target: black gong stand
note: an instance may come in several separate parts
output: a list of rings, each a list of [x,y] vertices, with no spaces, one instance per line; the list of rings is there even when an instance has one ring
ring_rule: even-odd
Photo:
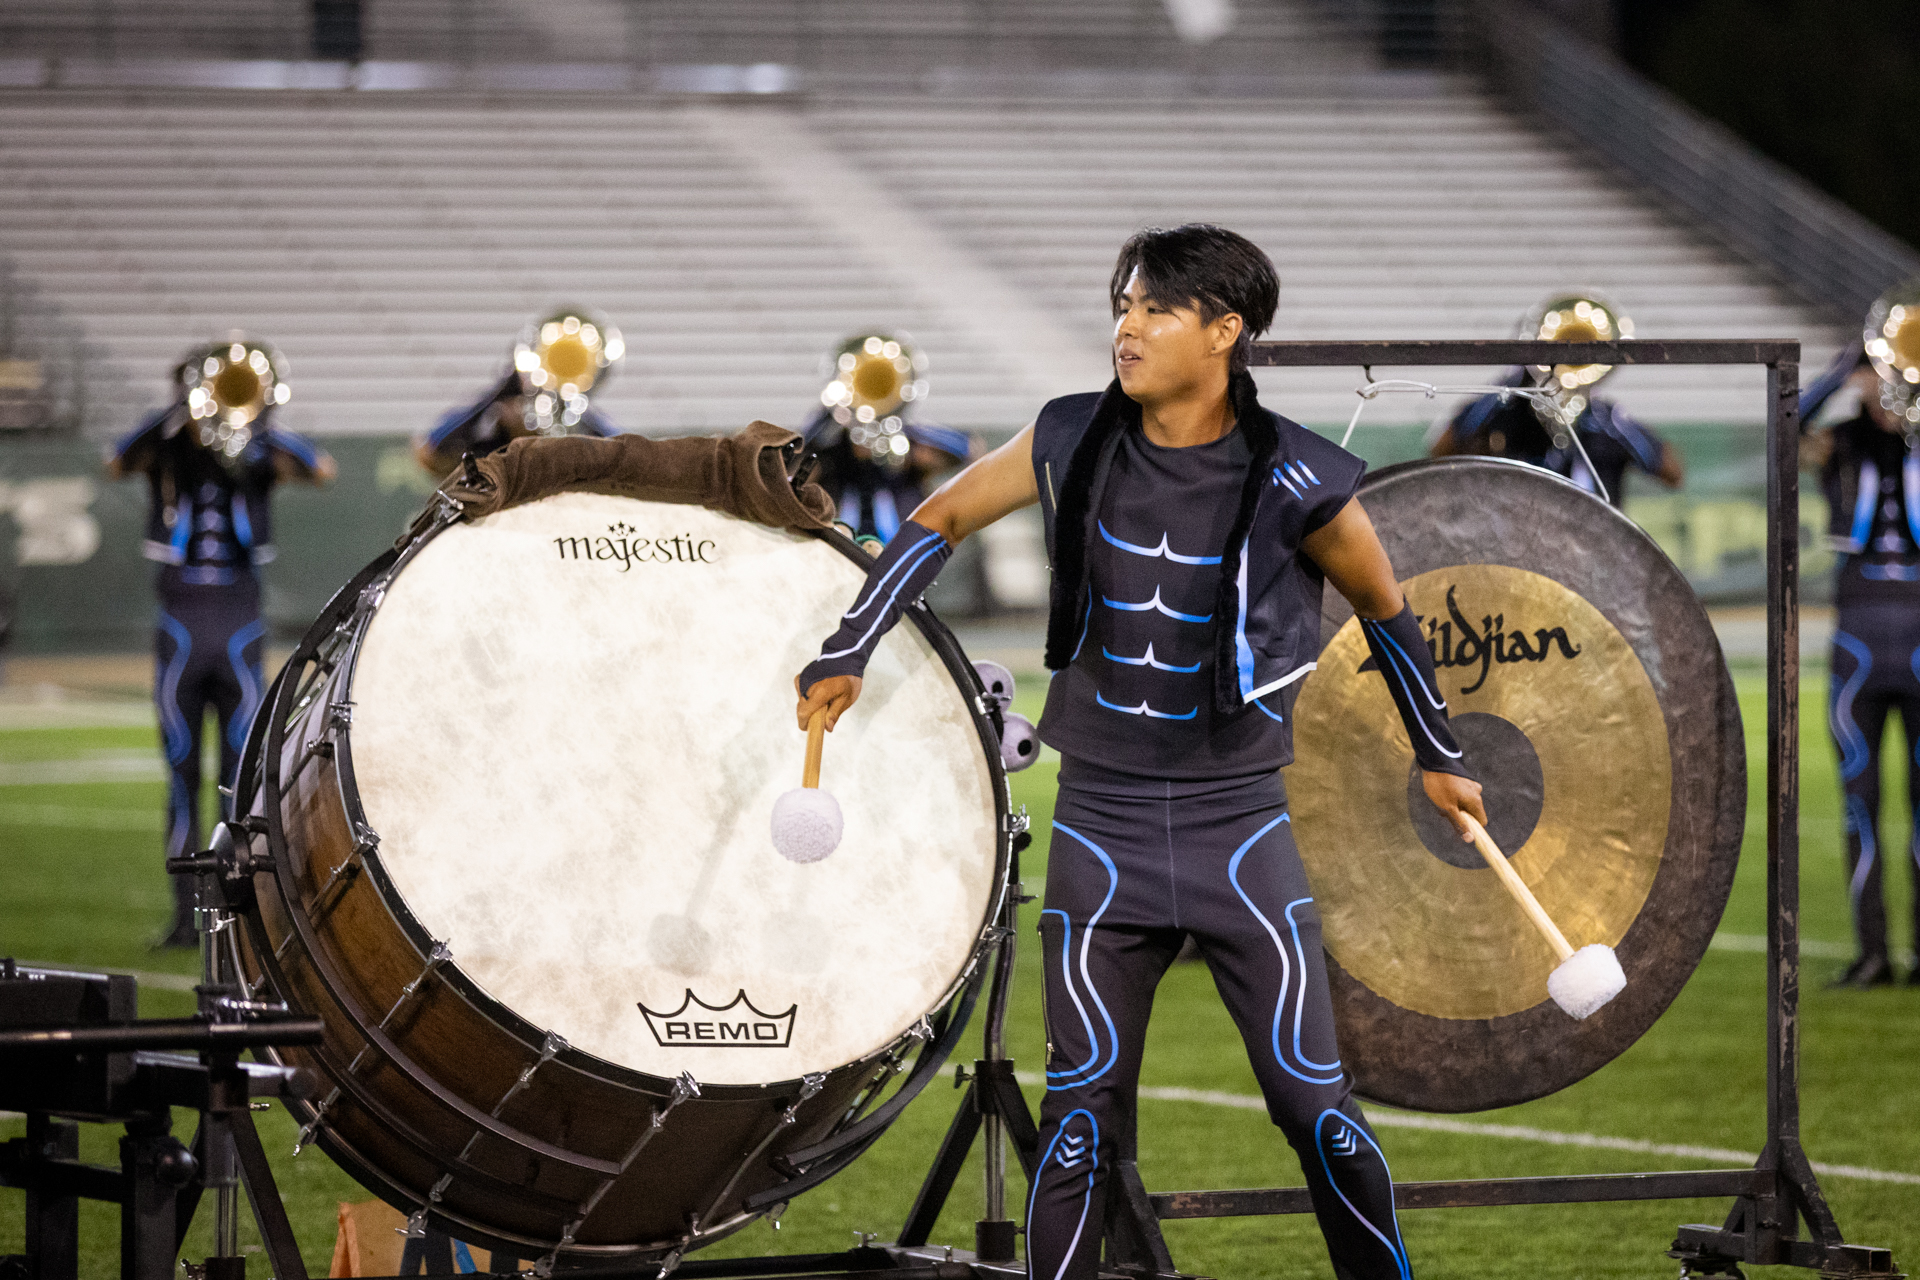
[[[1372,380],[1372,367],[1511,366],[1600,363],[1614,365],[1764,365],[1767,371],[1768,756],[1767,781],[1768,952],[1766,1145],[1752,1168],[1396,1183],[1396,1207],[1416,1209],[1731,1197],[1734,1205],[1723,1225],[1682,1225],[1668,1251],[1686,1276],[1741,1275],[1740,1264],[1804,1266],[1831,1277],[1894,1280],[1901,1276],[1888,1249],[1846,1243],[1801,1144],[1799,1104],[1799,645],[1798,342],[1693,340],[1569,343],[1514,340],[1409,342],[1276,342],[1253,344],[1251,364],[1269,367],[1359,366]],[[1306,1187],[1149,1194],[1134,1163],[1130,1131],[1113,1172],[1103,1271],[1148,1280],[1181,1280],[1159,1226],[1164,1220],[1311,1213]],[[990,1026],[987,1059],[977,1065],[973,1085],[900,1238],[900,1246],[922,1246],[973,1135],[984,1123],[992,1140],[996,1117],[1003,1117],[1030,1181],[1033,1171],[1032,1125]],[[991,1222],[979,1224],[975,1270],[986,1271],[1005,1256]],[[989,1140],[989,1179],[996,1143]]]
[[[1470,1180],[1395,1184],[1396,1205],[1403,1209],[1732,1197],[1735,1203],[1723,1226],[1681,1225],[1668,1255],[1681,1261],[1683,1275],[1740,1275],[1739,1264],[1806,1266],[1833,1277],[1898,1277],[1890,1250],[1846,1243],[1801,1145],[1799,1102],[1799,799],[1798,342],[1689,340],[1569,343],[1514,340],[1410,342],[1278,342],[1254,344],[1251,364],[1270,367],[1360,366],[1372,378],[1372,366],[1715,365],[1763,364],[1767,370],[1768,760],[1767,767],[1768,981],[1767,1138],[1756,1165],[1745,1169]],[[1175,1273],[1158,1225],[1161,1220],[1312,1212],[1305,1188],[1181,1192],[1145,1195],[1130,1165],[1121,1165],[1122,1210],[1133,1218],[1122,1230],[1109,1229],[1109,1265],[1133,1273],[1167,1277]]]

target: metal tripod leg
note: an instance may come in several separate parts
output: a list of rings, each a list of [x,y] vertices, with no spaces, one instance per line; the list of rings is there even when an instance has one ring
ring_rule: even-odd
[[[1026,845],[1024,828],[1016,836],[1010,889],[998,921],[993,975],[986,1016],[983,1059],[976,1061],[969,1087],[898,1236],[898,1245],[911,1248],[926,1244],[976,1138],[985,1132],[986,1216],[976,1224],[975,1254],[981,1261],[1008,1262],[1015,1260],[1019,1225],[1006,1215],[1006,1146],[1010,1142],[1030,1184],[1037,1162],[1037,1128],[1014,1076],[1014,1064],[1005,1054],[1005,1028],[1013,968],[1018,904],[1027,900],[1019,883],[1018,854]]]

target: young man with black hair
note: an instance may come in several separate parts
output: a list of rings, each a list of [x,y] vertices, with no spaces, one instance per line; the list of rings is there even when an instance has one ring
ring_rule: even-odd
[[[1090,1280],[1096,1273],[1112,1163],[1132,1113],[1148,1014],[1158,980],[1191,934],[1244,1038],[1271,1117],[1298,1154],[1338,1276],[1409,1280],[1411,1270],[1395,1221],[1390,1173],[1340,1066],[1317,915],[1291,829],[1279,768],[1290,761],[1292,702],[1319,649],[1320,593],[1327,578],[1353,603],[1415,748],[1428,798],[1457,824],[1485,814],[1448,727],[1428,649],[1354,490],[1365,464],[1325,439],[1261,407],[1245,365],[1251,340],[1272,322],[1279,282],[1264,252],[1218,226],[1144,230],[1124,245],[1111,283],[1116,379],[1104,392],[1055,399],[1008,444],[967,468],[920,506],[878,560],[841,628],[798,678],[800,725],[823,706],[832,725],[858,698],[863,667],[879,637],[924,590],[956,542],[1017,508],[1040,502],[1054,575],[1045,660],[1053,673],[1039,735],[1062,754],[1042,924],[1048,1054],[1039,1172],[1028,1211],[1027,1262],[1035,1280]]]

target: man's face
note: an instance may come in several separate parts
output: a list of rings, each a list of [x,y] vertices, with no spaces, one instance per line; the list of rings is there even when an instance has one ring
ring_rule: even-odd
[[[1147,404],[1181,397],[1198,389],[1222,356],[1229,351],[1240,332],[1240,316],[1230,314],[1205,325],[1197,308],[1191,305],[1173,307],[1148,299],[1137,269],[1128,282],[1122,300],[1123,309],[1114,323],[1113,360],[1122,388],[1131,399]]]

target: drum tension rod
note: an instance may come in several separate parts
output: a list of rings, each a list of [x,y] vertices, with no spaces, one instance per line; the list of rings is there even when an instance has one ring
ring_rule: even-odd
[[[376,1026],[376,1030],[384,1031],[397,1013],[422,987],[428,977],[451,957],[450,950],[443,941],[435,944],[422,970],[401,992],[387,1013]],[[347,1075],[355,1074],[362,1062],[370,1054],[378,1052],[375,1044],[370,1039],[355,1056],[347,1068]]]
[[[800,1091],[772,1128],[739,1164],[705,1212],[693,1218],[689,1224],[689,1245],[698,1238],[703,1224],[713,1216],[727,1200],[742,1176],[761,1158],[779,1135],[796,1122],[799,1109],[822,1090],[827,1078],[826,1073],[811,1073],[802,1078]],[[658,1280],[664,1280],[669,1271],[664,1268]],[[919,1025],[926,1025],[924,1016]]]
[[[654,1109],[647,1127],[621,1160],[618,1174],[603,1180],[589,1198],[582,1202],[574,1218],[565,1228],[555,1250],[535,1263],[534,1275],[549,1277],[561,1251],[572,1245],[577,1233],[603,1198],[663,1126],[668,1115],[684,1101],[701,1096],[700,1086],[688,1070],[674,1080],[667,1101]],[[657,1280],[664,1280],[677,1266],[683,1250],[675,1250],[663,1265]],[[534,1068],[529,1068],[523,1077],[530,1076]],[[549,1035],[549,1041],[559,1038]]]
[[[489,1113],[498,1119],[507,1103],[528,1085],[537,1070],[548,1062],[560,1051],[568,1047],[568,1042],[556,1033],[549,1031],[542,1044],[538,1057],[521,1071],[518,1077]]]
[[[340,1088],[336,1086],[315,1108],[312,1118],[301,1130],[296,1139],[292,1154],[296,1158],[323,1125],[325,1114],[340,1096]]]
[[[323,901],[337,882],[344,877],[350,880],[356,876],[365,857],[377,850],[380,839],[377,833],[363,824],[355,824],[355,846],[341,862],[333,868],[328,878],[322,885],[316,895],[315,917],[323,914],[334,904]]]

